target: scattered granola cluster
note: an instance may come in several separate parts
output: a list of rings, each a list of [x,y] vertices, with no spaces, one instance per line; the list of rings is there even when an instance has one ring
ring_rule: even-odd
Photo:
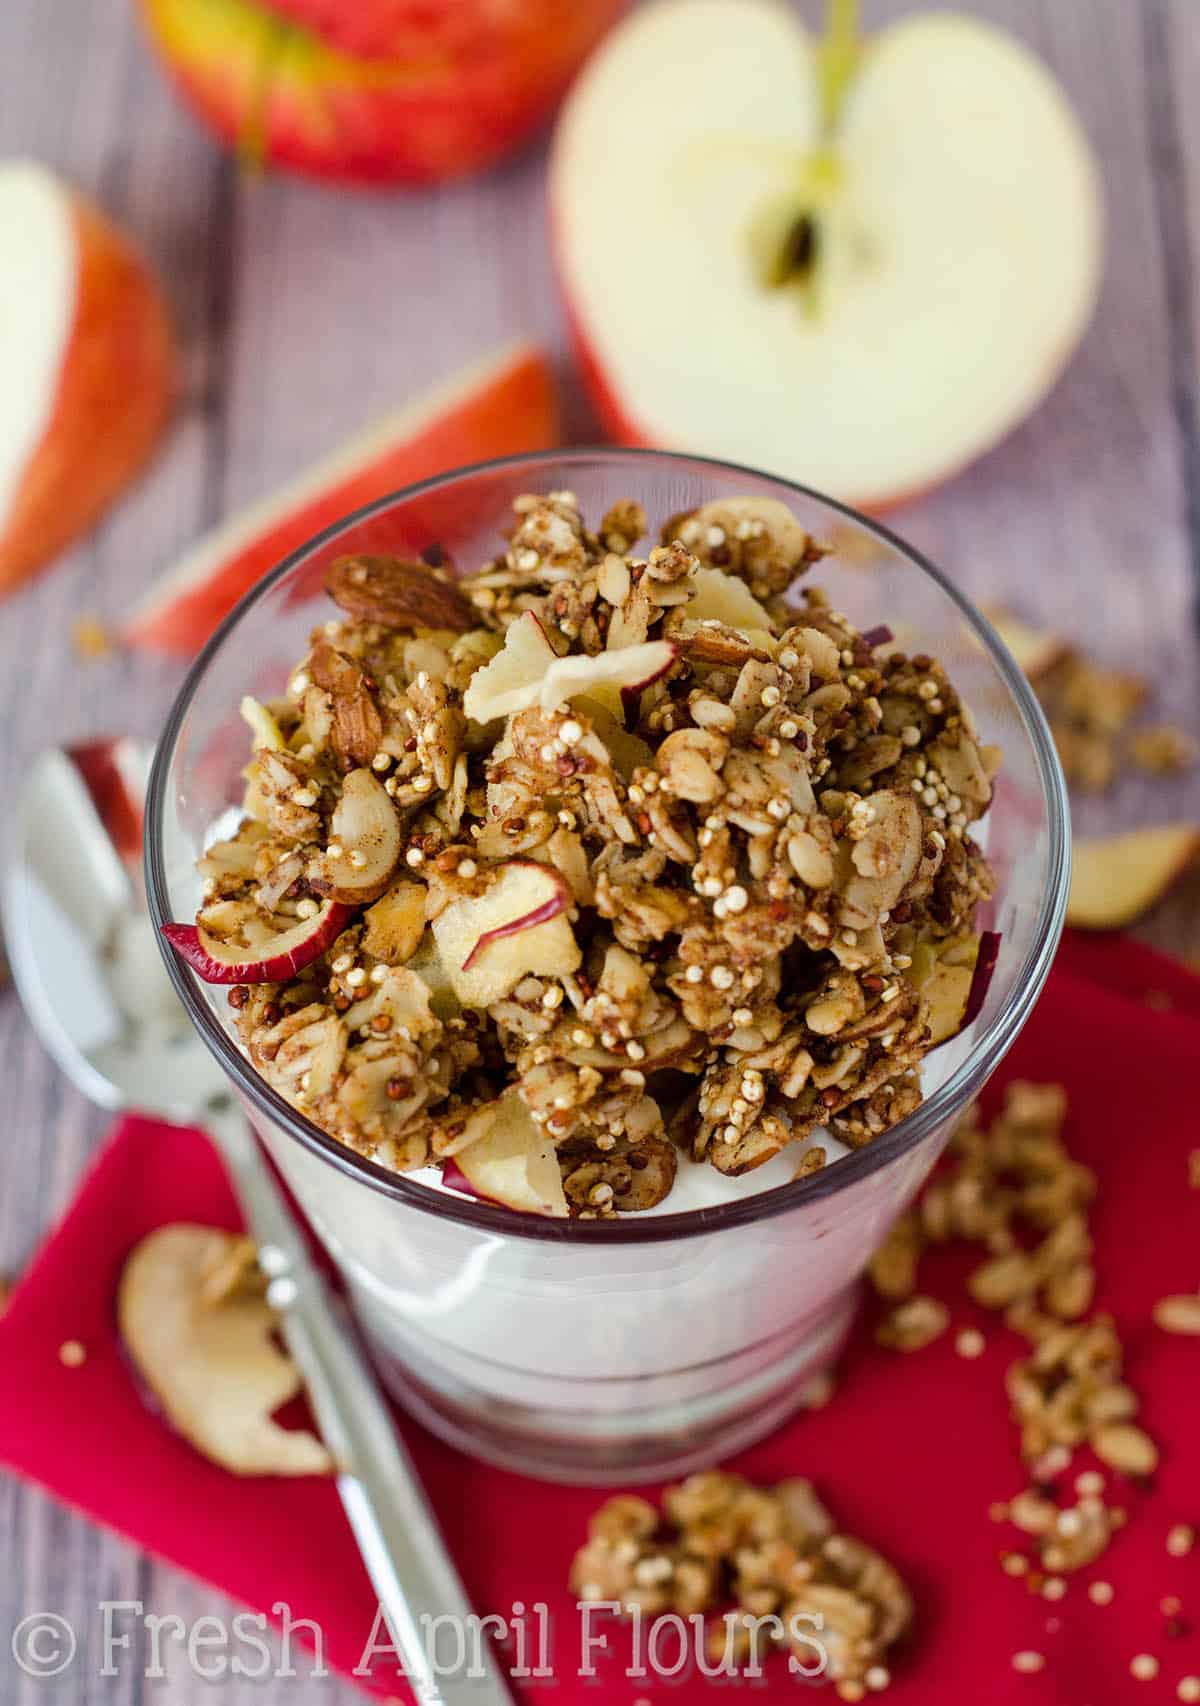
[[[1031,629],[1005,611],[996,611],[992,618],[1031,678],[1050,725],[1067,781],[1087,792],[1105,792],[1129,763],[1155,775],[1176,775],[1194,766],[1200,751],[1195,739],[1183,729],[1167,723],[1130,727],[1150,696],[1150,686],[1140,675],[1101,667],[1077,648],[1066,646],[1054,636]]]
[[[1041,1568],[1054,1578],[1085,1566],[1102,1553],[1125,1514],[1103,1504],[1103,1476],[1085,1470],[1076,1481],[1077,1502],[1063,1509],[1046,1489],[1086,1444],[1107,1467],[1134,1478],[1151,1475],[1159,1457],[1152,1439],[1134,1423],[1139,1398],[1122,1377],[1122,1346],[1110,1316],[1087,1317],[1095,1285],[1087,1211],[1095,1190],[1094,1174],[1070,1157],[1061,1137],[1067,1101],[1060,1085],[1010,1084],[1004,1109],[986,1130],[972,1112],[951,1139],[949,1167],[936,1175],[917,1206],[898,1222],[870,1266],[875,1289],[893,1306],[877,1333],[882,1343],[904,1349],[920,1348],[949,1323],[944,1306],[916,1293],[919,1257],[927,1246],[958,1238],[983,1244],[990,1254],[966,1282],[976,1303],[1003,1312],[1006,1323],[1030,1342],[1030,1353],[1007,1372],[1007,1392],[1034,1484],[992,1513],[1035,1538]],[[1030,1561],[1015,1552],[1006,1563],[1012,1574],[1028,1574]],[[915,1332],[914,1316],[923,1324],[937,1316],[936,1330]]]
[[[999,754],[979,744],[968,712],[935,659],[899,652],[885,628],[862,634],[813,587],[788,604],[783,597],[822,552],[781,504],[733,497],[670,520],[653,550],[632,555],[647,522],[637,503],[616,503],[592,533],[570,492],[518,498],[507,549],[475,576],[453,581],[449,568],[374,556],[339,559],[326,584],[342,615],[320,627],[280,701],[243,706],[256,736],[241,830],[205,853],[199,928],[170,927],[203,976],[229,984],[239,1032],[257,1070],[293,1105],[355,1150],[398,1170],[454,1160],[467,1173],[497,1145],[560,1168],[536,1193],[543,1212],[598,1216],[653,1206],[670,1190],[679,1154],[740,1176],[825,1126],[851,1147],[866,1144],[918,1105],[922,1056],[961,1022],[978,946],[974,917],[992,879],[969,828],[987,809]],[[823,1150],[807,1150],[803,1171],[823,1165]]]
[[[664,1491],[662,1513],[643,1498],[622,1494],[608,1500],[589,1521],[589,1541],[575,1555],[569,1586],[583,1601],[614,1601],[650,1616],[669,1611],[687,1616],[734,1604],[710,1629],[708,1645],[712,1662],[735,1666],[764,1656],[766,1640],[786,1646],[789,1641],[753,1622],[775,1616],[786,1632],[792,1619],[821,1619],[794,1625],[808,1633],[796,1656],[811,1667],[814,1634],[828,1656],[823,1677],[836,1683],[842,1700],[859,1701],[891,1680],[883,1660],[912,1621],[912,1599],[900,1575],[881,1555],[862,1542],[839,1532],[808,1480],[792,1479],[759,1490],[740,1477],[714,1470],[699,1473]]]

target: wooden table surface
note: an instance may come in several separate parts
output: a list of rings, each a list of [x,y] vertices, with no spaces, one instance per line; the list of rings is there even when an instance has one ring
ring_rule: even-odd
[[[114,728],[154,736],[180,679],[175,664],[128,656],[83,663],[72,652],[71,621],[83,612],[111,619],[200,532],[426,384],[515,333],[533,333],[556,354],[575,442],[596,436],[587,407],[570,375],[564,323],[548,265],[539,150],[481,181],[413,197],[350,194],[286,179],[244,180],[183,113],[149,56],[127,0],[6,0],[0,8],[0,154],[34,154],[78,181],[136,235],[165,278],[184,350],[185,389],[167,445],[147,476],[96,531],[42,578],[0,607],[0,798],[12,798],[28,756],[46,744]],[[1200,583],[1200,103],[1200,20],[1193,0],[968,0],[965,8],[1011,27],[1057,68],[1103,159],[1109,218],[1109,266],[1099,314],[1074,365],[1037,417],[961,478],[896,518],[899,529],[974,592],[1057,626],[1107,660],[1151,677],[1162,716],[1196,728],[1200,698],[1196,614]],[[137,1649],[115,1680],[99,1676],[97,1601],[129,1598],[189,1622],[225,1602],[12,1481],[0,1478],[0,1703],[193,1701],[202,1689],[183,1667],[147,1687]],[[108,1121],[63,1082],[28,1032],[11,991],[0,996],[0,1070],[5,1158],[0,1164],[0,1270],[17,1272],[63,1205]],[[1126,777],[1111,795],[1078,805],[1081,830],[1200,816],[1200,772],[1182,781]],[[81,1629],[81,1658],[57,1683],[24,1678],[9,1653],[10,1630],[25,1613],[49,1608]],[[358,1697],[337,1679],[220,1684],[230,1701],[313,1703]],[[1196,883],[1167,902],[1143,932],[1167,947],[1200,947]],[[866,0],[872,22],[904,9],[892,0]]]

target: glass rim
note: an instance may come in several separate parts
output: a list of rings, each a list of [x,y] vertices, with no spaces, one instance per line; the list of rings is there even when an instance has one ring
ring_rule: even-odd
[[[147,895],[158,944],[173,986],[203,1040],[238,1090],[259,1112],[309,1151],[367,1187],[410,1208],[467,1226],[480,1233],[595,1246],[664,1241],[699,1236],[787,1213],[833,1197],[912,1151],[958,1109],[998,1065],[1026,1020],[1046,981],[1065,918],[1070,876],[1070,825],[1065,782],[1048,725],[1031,686],[1001,638],[973,602],[927,558],[880,522],[808,486],[743,464],[690,453],[599,445],[523,453],[485,460],[421,480],[351,511],[292,551],[252,587],[218,625],[190,666],[157,743],[146,798],[144,848]],[[827,508],[874,536],[933,580],[961,615],[1002,679],[1031,746],[1047,809],[1049,871],[1030,946],[1003,1005],[955,1071],[914,1110],[871,1142],[810,1176],[714,1205],[659,1215],[589,1220],[542,1217],[432,1186],[377,1164],[341,1143],[291,1106],[255,1071],[199,991],[199,978],[168,946],[160,927],[171,920],[161,829],[171,766],[182,724],[213,659],[263,597],[314,551],[372,516],[424,493],[497,471],[588,463],[598,460],[695,464],[725,475],[763,480]]]

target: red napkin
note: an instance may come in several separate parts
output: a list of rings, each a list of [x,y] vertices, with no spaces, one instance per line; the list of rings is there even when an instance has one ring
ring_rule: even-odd
[[[1127,1346],[1129,1378],[1143,1396],[1143,1420],[1162,1448],[1163,1463],[1149,1492],[1110,1477],[1110,1500],[1128,1507],[1129,1524],[1099,1563],[1071,1579],[1066,1598],[1051,1604],[1000,1571],[999,1556],[1021,1538],[988,1518],[988,1506],[1024,1485],[1001,1382],[1021,1343],[962,1297],[967,1253],[938,1253],[925,1279],[953,1305],[954,1324],[982,1327],[989,1347],[977,1361],[956,1355],[953,1332],[911,1357],[881,1352],[861,1326],[844,1360],[834,1400],[726,1465],[763,1482],[802,1473],[815,1481],[841,1523],[896,1562],[916,1592],[920,1626],[892,1665],[894,1706],[1119,1705],[1174,1700],[1180,1677],[1200,1673],[1200,1636],[1185,1627],[1200,1611],[1200,1545],[1185,1559],[1168,1555],[1164,1537],[1176,1522],[1200,1523],[1200,1459],[1195,1450],[1200,1388],[1197,1342],[1164,1334],[1148,1322],[1156,1298],[1200,1285],[1200,1196],[1188,1190],[1188,1153],[1200,1145],[1193,1086],[1200,1039],[1200,979],[1134,943],[1068,940],[1037,1011],[986,1096],[993,1105],[1008,1078],[1062,1079],[1070,1091],[1070,1147],[1101,1176],[1093,1227],[1099,1250],[1100,1306],[1115,1314]],[[376,1607],[333,1487],[324,1481],[237,1480],[204,1461],[151,1415],[133,1389],[114,1335],[111,1300],[128,1248],[155,1225],[181,1218],[234,1227],[238,1215],[217,1159],[201,1135],[129,1118],[120,1125],[0,1320],[0,1461],[147,1549],[266,1613],[279,1602],[321,1626],[327,1663],[360,1676]],[[549,1486],[484,1467],[444,1446],[405,1418],[401,1424],[477,1610],[512,1617],[514,1604],[548,1606],[551,1677],[516,1684],[523,1702],[712,1702],[728,1696],[730,1682],[626,1674],[634,1659],[624,1630],[597,1622],[609,1648],[594,1655],[595,1678],[580,1676],[582,1622],[563,1584],[599,1492]],[[763,1682],[733,1684],[734,1696],[784,1698],[792,1682],[783,1658],[774,1658]],[[394,1661],[386,1656],[366,1684],[408,1699]],[[1134,1681],[1129,1662],[1140,1653],[1159,1660],[1157,1680]],[[82,1367],[63,1367],[57,1348],[71,1338],[88,1347]],[[1011,1658],[1022,1649],[1046,1656],[1040,1673],[1018,1674]],[[1109,1607],[1092,1604],[1085,1585],[1100,1578],[1116,1589]],[[1181,1599],[1183,1631],[1168,1635],[1163,1597]]]

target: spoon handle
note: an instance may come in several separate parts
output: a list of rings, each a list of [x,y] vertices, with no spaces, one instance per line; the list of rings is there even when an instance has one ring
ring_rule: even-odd
[[[490,1654],[411,1461],[360,1346],[308,1254],[298,1228],[241,1113],[233,1108],[210,1113],[207,1124],[234,1176],[238,1194],[270,1285],[267,1298],[280,1309],[280,1325],[287,1347],[302,1372],[321,1435],[339,1468],[338,1488],[392,1642],[419,1706],[512,1706],[512,1696]],[[438,1617],[452,1619],[465,1638],[449,1645],[466,1656],[459,1670],[437,1664],[432,1632]],[[376,1634],[374,1646],[386,1650],[387,1640]],[[372,1631],[363,1629],[364,1649]]]

